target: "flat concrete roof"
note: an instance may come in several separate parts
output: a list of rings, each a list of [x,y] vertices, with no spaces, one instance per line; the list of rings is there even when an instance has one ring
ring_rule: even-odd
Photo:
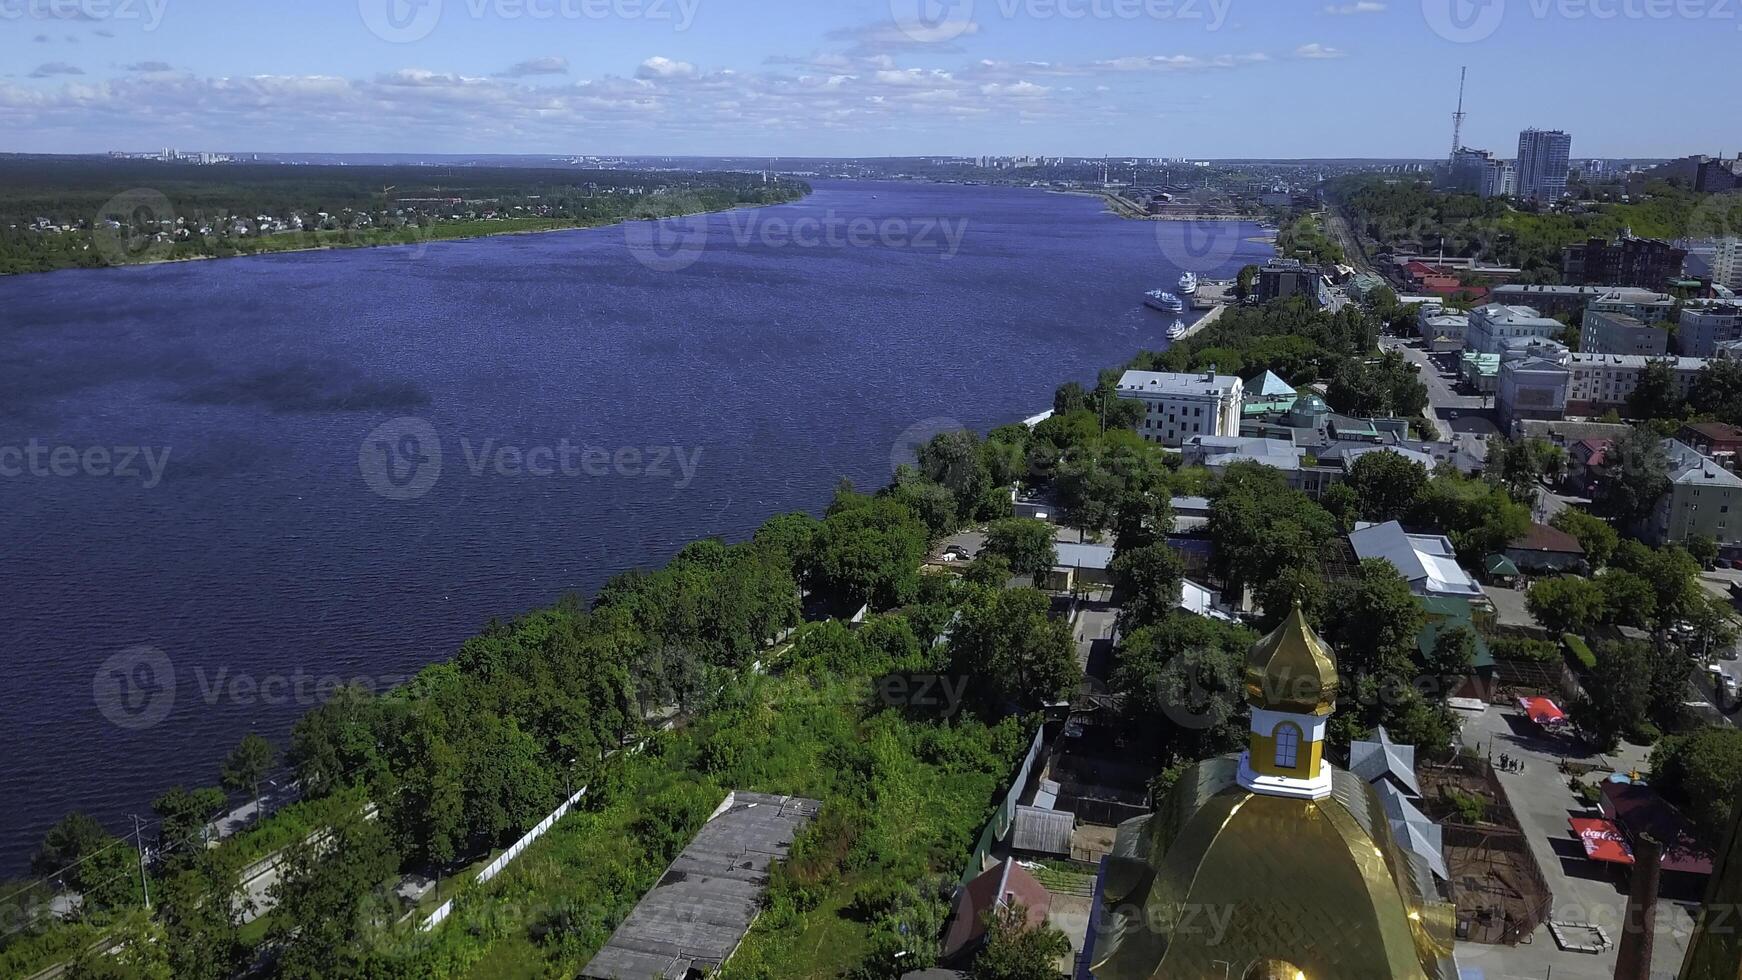
[[[584,968],[580,976],[600,980],[683,980],[692,969],[709,974],[719,969],[741,942],[758,912],[773,863],[786,857],[795,833],[817,813],[821,804],[816,800],[735,791],[622,922],[606,944]]]

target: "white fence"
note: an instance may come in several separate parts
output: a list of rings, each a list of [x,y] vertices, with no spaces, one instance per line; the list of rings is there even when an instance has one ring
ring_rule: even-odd
[[[587,787],[583,786],[477,874],[473,884],[483,884],[497,875],[564,816],[587,792]],[[449,899],[433,911],[420,927],[421,931],[429,931],[446,919],[452,912],[455,899]]]

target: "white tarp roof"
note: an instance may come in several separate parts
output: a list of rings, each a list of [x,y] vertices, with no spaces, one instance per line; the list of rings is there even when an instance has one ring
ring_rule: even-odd
[[[1444,536],[1407,534],[1397,521],[1380,524],[1358,523],[1348,539],[1360,560],[1383,559],[1392,564],[1418,594],[1475,597],[1484,595],[1479,586],[1457,563],[1450,542]]]

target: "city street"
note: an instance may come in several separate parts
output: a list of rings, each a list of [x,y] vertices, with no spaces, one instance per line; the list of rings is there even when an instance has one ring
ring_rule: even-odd
[[[1460,449],[1477,459],[1486,459],[1486,438],[1501,433],[1495,422],[1491,396],[1462,393],[1455,388],[1457,360],[1456,353],[1431,354],[1420,347],[1419,342],[1404,338],[1382,337],[1380,343],[1382,351],[1397,351],[1418,368],[1418,375],[1428,391],[1428,417],[1438,426],[1441,436],[1457,443]]]

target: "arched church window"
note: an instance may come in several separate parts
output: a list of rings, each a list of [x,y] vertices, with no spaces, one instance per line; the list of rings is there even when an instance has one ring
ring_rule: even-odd
[[[1300,728],[1292,724],[1284,723],[1275,729],[1275,764],[1278,768],[1291,769],[1296,768],[1301,734]]]

